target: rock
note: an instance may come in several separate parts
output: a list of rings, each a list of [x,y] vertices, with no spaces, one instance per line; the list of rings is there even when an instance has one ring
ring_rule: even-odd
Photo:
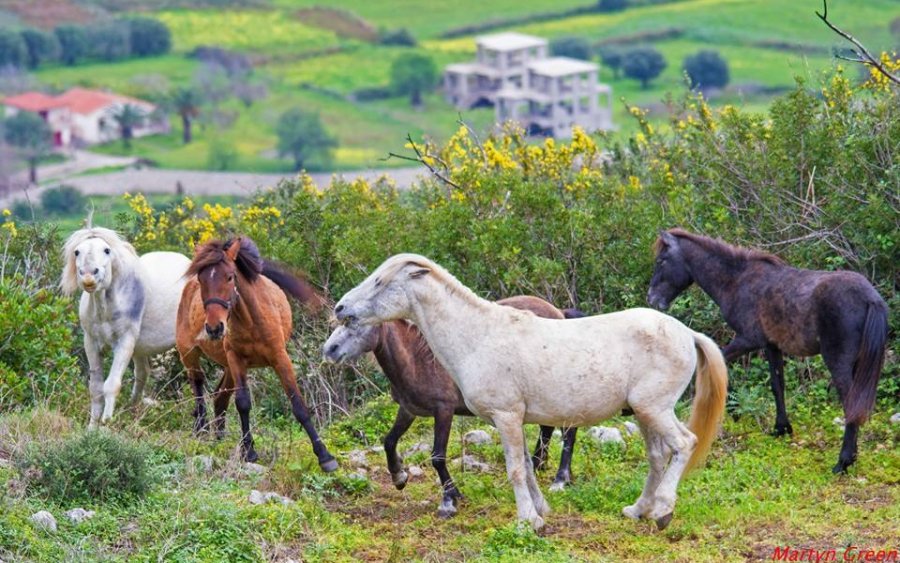
[[[841,417],[835,417],[832,421],[834,425],[844,427],[845,423],[844,419]]]
[[[381,445],[374,445],[376,446],[371,446],[368,450],[369,452],[378,453],[383,453],[385,448]]]
[[[403,452],[401,457],[406,458],[416,453],[424,451],[429,452],[431,451],[431,446],[428,444],[423,442],[419,442]]]
[[[640,430],[638,425],[636,423],[629,421],[624,422],[625,434],[629,436],[639,434]]]
[[[461,460],[462,467],[467,471],[490,472],[492,467],[486,463],[480,461],[472,455],[464,455]]]
[[[252,504],[258,505],[273,502],[277,502],[286,505],[292,503],[294,500],[274,492],[263,492],[256,490],[251,490],[248,500]]]
[[[353,480],[358,480],[367,481],[367,478],[365,473],[358,472],[354,472],[347,475],[347,478]]]
[[[95,516],[95,511],[89,511],[82,508],[75,508],[64,513],[72,522],[76,524],[80,523],[85,520],[89,519]]]
[[[479,430],[471,430],[464,435],[463,440],[465,444],[478,445],[489,444],[493,442],[492,437],[486,431],[478,429]]]
[[[900,412],[898,412],[891,416],[890,421],[893,424],[900,424]]]
[[[57,523],[55,518],[50,512],[43,510],[34,514],[30,517],[36,526],[49,531],[56,532],[57,530]]]
[[[599,426],[589,428],[588,434],[599,444],[609,443],[624,444],[624,440],[620,431],[616,428]]]
[[[266,466],[256,463],[250,462],[246,462],[243,464],[243,468],[246,473],[253,474],[262,474],[267,472],[268,468]]]
[[[200,455],[190,458],[189,467],[193,472],[202,473],[211,473],[214,467],[214,460],[211,456]]]
[[[424,471],[421,467],[413,465],[407,469],[408,474],[413,477],[420,477],[424,475]]]
[[[368,462],[366,456],[366,452],[363,450],[354,450],[348,454],[350,465],[356,468],[363,468],[368,467]]]
[[[156,400],[150,397],[143,397],[142,402],[144,406],[152,408],[157,407],[161,404]]]

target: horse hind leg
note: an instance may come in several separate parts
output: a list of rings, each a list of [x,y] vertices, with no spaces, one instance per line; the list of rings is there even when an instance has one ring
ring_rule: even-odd
[[[542,517],[550,514],[550,508],[539,487],[536,477],[534,468],[531,463],[531,458],[527,449],[524,450],[524,455],[526,474],[526,484],[534,506],[538,514]]]
[[[528,470],[531,466],[525,447],[522,415],[515,413],[501,413],[495,415],[492,421],[500,434],[507,470],[508,478],[513,488],[516,502],[518,520],[522,522],[528,522],[535,530],[539,530],[545,523],[536,508],[527,481]]]
[[[784,394],[784,363],[782,351],[773,344],[768,344],[765,348],[765,355],[769,365],[770,375],[770,383],[776,405],[776,417],[775,424],[772,435],[778,437],[792,434],[793,430],[787,415]]]
[[[670,409],[652,417],[648,422],[653,432],[659,435],[660,439],[671,452],[671,459],[663,474],[655,494],[654,502],[647,516],[655,521],[660,531],[669,525],[673,515],[678,485],[697,443],[697,437],[691,432],[675,417],[674,410]]]
[[[847,405],[850,399],[849,395],[852,382],[855,355],[848,350],[840,350],[833,352],[834,348],[826,349],[823,345],[823,358],[832,376],[832,380],[842,404],[846,419],[847,413]],[[845,419],[845,425],[842,445],[838,460],[832,470],[834,474],[844,473],[857,460],[858,447],[857,443],[859,424]]]
[[[571,468],[571,463],[577,432],[577,427],[566,428],[563,434],[563,446],[560,460],[560,464],[555,478],[550,487],[551,492],[561,491],[572,481]]]
[[[231,397],[234,392],[234,380],[230,370],[226,367],[215,392],[214,399],[214,416],[213,425],[216,439],[220,439],[224,438],[225,432],[225,416]]]
[[[546,463],[550,440],[551,442],[554,427],[541,425],[537,443],[536,444],[531,460],[534,470],[538,471],[542,469]]]
[[[456,514],[458,501],[464,497],[457,488],[447,468],[447,449],[453,417],[453,406],[445,406],[435,411],[434,440],[432,455],[432,464],[439,477],[442,487],[442,498],[438,513],[439,517],[450,517]]]
[[[653,432],[648,424],[641,423],[639,426],[646,445],[647,453],[650,467],[646,481],[641,494],[634,504],[624,507],[622,511],[624,516],[636,520],[646,516],[653,507],[656,493],[660,483],[671,452],[659,435]]]
[[[400,405],[393,425],[383,441],[388,468],[391,475],[393,484],[398,490],[402,490],[407,483],[408,478],[408,474],[403,467],[403,459],[397,454],[397,445],[399,440],[409,428],[416,418]]]
[[[134,364],[135,378],[130,399],[130,403],[133,405],[137,404],[142,398],[146,382],[151,369],[149,358],[145,356],[133,358]]]

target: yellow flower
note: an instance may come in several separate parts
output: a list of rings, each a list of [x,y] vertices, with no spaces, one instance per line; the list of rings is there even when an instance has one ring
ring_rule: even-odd
[[[10,217],[12,214],[11,210],[6,208],[5,207],[2,211],[2,215],[5,217]]]
[[[0,224],[0,229],[6,230],[10,237],[17,237],[17,230],[14,222],[8,221]]]

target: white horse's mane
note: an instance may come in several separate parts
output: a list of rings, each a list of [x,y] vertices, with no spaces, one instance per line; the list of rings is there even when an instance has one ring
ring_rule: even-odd
[[[446,286],[449,291],[458,294],[473,305],[480,307],[491,302],[479,296],[468,287],[461,282],[447,270],[438,264],[420,255],[407,253],[394,255],[385,261],[377,275],[382,283],[388,283],[396,276],[403,267],[410,265],[428,269],[431,276]]]
[[[73,295],[78,288],[75,256],[74,252],[77,247],[85,241],[92,238],[98,238],[107,244],[111,249],[112,262],[114,272],[120,272],[130,267],[138,258],[137,252],[131,244],[123,239],[113,230],[107,228],[90,226],[74,232],[65,242],[62,253],[64,264],[60,285],[61,291],[68,296]]]

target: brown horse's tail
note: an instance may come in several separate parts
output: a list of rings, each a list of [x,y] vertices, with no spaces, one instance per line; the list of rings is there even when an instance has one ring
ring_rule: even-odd
[[[694,340],[698,353],[698,361],[696,371],[696,383],[691,415],[688,424],[689,429],[696,435],[698,441],[686,468],[686,472],[702,465],[718,432],[725,408],[727,393],[727,369],[723,355],[717,345],[708,337],[700,333],[694,332]]]
[[[850,423],[862,424],[866,421],[874,405],[878,381],[884,364],[886,344],[889,329],[888,324],[886,307],[881,303],[871,301],[868,305],[858,355],[855,363],[849,391],[843,398],[846,421]]]
[[[284,291],[287,295],[295,298],[299,301],[307,306],[312,312],[316,313],[321,310],[325,303],[325,299],[317,289],[308,281],[296,275],[290,273],[268,261],[264,261],[261,274],[270,279]]]

